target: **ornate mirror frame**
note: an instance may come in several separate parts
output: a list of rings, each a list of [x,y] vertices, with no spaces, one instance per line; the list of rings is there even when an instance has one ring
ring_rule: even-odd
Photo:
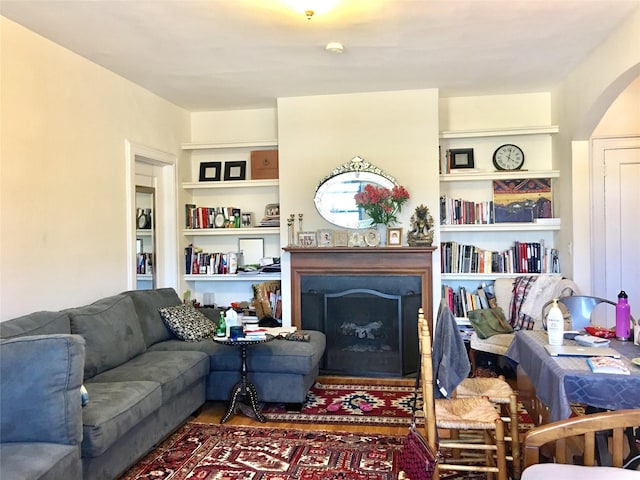
[[[372,184],[391,189],[397,185],[395,178],[369,162],[357,156],[338,167],[320,181],[316,189],[314,200],[317,211],[325,220],[339,227],[355,229],[369,227],[370,219],[364,218],[362,210],[355,203],[354,195],[359,192],[363,185]]]

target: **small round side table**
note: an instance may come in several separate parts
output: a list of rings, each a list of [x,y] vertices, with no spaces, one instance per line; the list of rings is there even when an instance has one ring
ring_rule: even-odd
[[[248,397],[253,414],[257,420],[264,423],[266,419],[259,410],[256,387],[247,379],[248,370],[247,363],[248,350],[247,346],[256,345],[272,341],[275,337],[267,333],[266,339],[258,340],[232,340],[228,338],[213,338],[214,342],[224,345],[236,347],[240,347],[241,360],[240,379],[234,386],[232,390],[228,409],[221,419],[220,424],[224,423],[242,407],[238,402],[238,397],[242,395]]]

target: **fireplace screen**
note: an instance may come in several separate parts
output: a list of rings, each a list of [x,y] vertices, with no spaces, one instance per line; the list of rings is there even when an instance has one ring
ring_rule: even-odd
[[[350,289],[339,292],[322,294],[324,301],[324,331],[327,337],[327,345],[324,361],[324,368],[327,372],[360,375],[383,376],[401,376],[416,371],[418,357],[417,334],[417,312],[420,305],[420,294],[401,295],[384,293],[370,289]]]

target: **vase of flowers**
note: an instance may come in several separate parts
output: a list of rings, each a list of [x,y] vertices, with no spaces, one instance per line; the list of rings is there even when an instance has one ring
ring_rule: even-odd
[[[397,223],[397,215],[400,213],[402,205],[410,198],[408,191],[402,186],[395,186],[391,189],[370,184],[366,184],[364,189],[354,196],[357,206],[361,208],[371,220],[371,226],[382,225],[386,227]]]

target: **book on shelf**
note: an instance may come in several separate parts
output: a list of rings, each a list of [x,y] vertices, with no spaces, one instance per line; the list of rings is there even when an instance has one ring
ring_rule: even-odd
[[[602,373],[617,374],[630,375],[630,372],[622,360],[610,357],[596,356],[598,357],[590,357],[585,360],[593,373]]]
[[[441,273],[470,273],[475,274],[498,273],[560,273],[560,265],[558,251],[552,248],[546,248],[543,242],[514,242],[513,246],[500,252],[483,249],[474,245],[461,244],[455,241],[441,242]]]

